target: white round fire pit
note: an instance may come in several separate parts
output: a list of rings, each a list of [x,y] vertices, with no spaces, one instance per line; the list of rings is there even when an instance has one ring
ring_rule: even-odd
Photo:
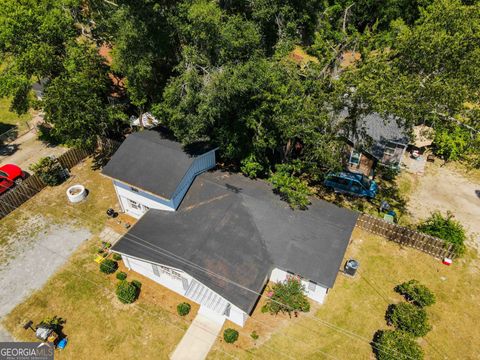
[[[77,203],[83,200],[87,196],[87,192],[84,186],[80,185],[73,185],[67,189],[67,196],[70,202],[73,203]]]

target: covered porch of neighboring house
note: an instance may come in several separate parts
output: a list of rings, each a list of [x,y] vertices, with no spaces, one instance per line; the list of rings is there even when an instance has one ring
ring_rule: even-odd
[[[372,147],[371,151],[361,150],[357,149],[351,144],[347,144],[344,156],[344,165],[346,169],[351,172],[364,174],[370,178],[374,178],[377,164],[392,168],[399,168],[408,145],[391,142],[385,144]]]
[[[367,153],[354,148],[350,143],[345,150],[344,164],[347,170],[351,172],[364,174],[365,176],[372,177],[374,176],[374,169],[376,164],[376,160],[374,157]]]
[[[435,158],[431,152],[430,147],[433,144],[434,132],[433,128],[423,125],[418,125],[413,128],[413,142],[409,146],[402,159],[402,167],[407,171],[413,174],[422,175],[424,174],[425,168],[427,161],[433,162]]]

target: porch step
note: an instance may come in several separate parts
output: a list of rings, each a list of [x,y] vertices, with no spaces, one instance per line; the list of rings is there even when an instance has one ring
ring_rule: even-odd
[[[224,314],[229,304],[225,299],[199,282],[193,279],[190,285],[185,294],[185,296],[193,301],[202,305],[221,315]]]

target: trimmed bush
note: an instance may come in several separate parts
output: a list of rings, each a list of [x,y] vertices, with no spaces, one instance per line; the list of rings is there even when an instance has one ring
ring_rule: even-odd
[[[465,242],[467,238],[464,227],[458,221],[453,219],[454,215],[449,211],[445,217],[439,212],[437,211],[431,214],[430,218],[426,219],[424,222],[417,226],[418,230],[426,234],[445,240],[445,241],[454,245],[454,250],[457,255],[462,255],[465,251]]]
[[[427,334],[431,330],[431,326],[428,323],[428,317],[426,312],[424,309],[409,303],[392,304],[387,308],[386,318],[388,325],[393,325],[397,330],[401,330],[407,332],[416,337],[421,337]]]
[[[118,298],[122,303],[127,304],[133,303],[137,298],[139,293],[139,288],[125,280],[123,280],[118,283],[117,287],[116,294]]]
[[[250,334],[250,336],[253,340],[257,340],[259,337],[259,336],[255,330]]]
[[[138,280],[132,280],[131,284],[132,282],[132,286],[133,285],[139,290],[141,289],[142,285],[142,283]]]
[[[404,332],[396,330],[395,331],[389,330],[380,330],[375,333],[374,339],[371,345],[378,360],[410,360],[414,359],[418,360],[422,360],[424,357],[423,351],[412,336]]]
[[[113,257],[114,260],[118,261],[122,260],[122,256],[120,254],[114,253],[112,257]]]
[[[262,312],[269,312],[272,314],[278,314],[279,312],[291,314],[291,312],[297,313],[298,312],[308,312],[310,309],[310,304],[305,294],[305,288],[301,283],[299,278],[292,276],[284,281],[275,283],[271,288],[267,289],[267,296],[268,298],[265,304],[262,308]]]
[[[125,280],[127,278],[127,274],[124,272],[119,272],[116,274],[116,278],[119,280]]]
[[[421,284],[416,280],[413,279],[409,281],[396,286],[394,290],[405,297],[406,300],[411,302],[416,305],[422,307],[433,305],[435,302],[435,297],[433,293],[425,286]]]
[[[226,328],[223,334],[224,339],[226,343],[233,343],[237,341],[239,336],[239,334],[237,330],[230,328]]]
[[[116,261],[109,259],[105,259],[100,265],[100,271],[106,274],[111,274],[116,272],[118,268],[118,264]]]
[[[191,305],[185,302],[183,302],[177,305],[177,313],[181,316],[185,316],[189,313],[191,309]]]
[[[61,184],[64,179],[63,173],[63,169],[61,165],[57,159],[50,157],[45,157],[41,159],[36,163],[30,166],[30,170],[32,170],[35,174],[39,176],[42,181],[47,185],[51,186],[55,186]]]

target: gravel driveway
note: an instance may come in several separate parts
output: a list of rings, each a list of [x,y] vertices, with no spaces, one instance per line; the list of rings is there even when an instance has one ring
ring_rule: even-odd
[[[54,274],[58,268],[66,262],[69,256],[80,244],[92,235],[88,230],[80,229],[65,225],[60,226],[56,225],[49,225],[45,232],[40,232],[28,241],[28,246],[24,246],[25,242],[20,239],[12,244],[13,248],[9,253],[15,255],[10,257],[10,261],[4,262],[0,266],[0,307],[0,319],[3,319],[17,305],[29,296],[32,292],[41,288],[46,283],[50,276]],[[7,337],[9,335],[0,329],[0,340]]]
[[[457,220],[461,222],[473,238],[478,248],[480,248],[480,184],[465,177],[456,171],[446,166],[442,167],[438,167],[428,168],[424,175],[419,177],[419,180],[409,197],[408,210],[416,220],[422,220],[429,216],[432,211],[438,210],[445,214],[447,211],[451,211]]]

